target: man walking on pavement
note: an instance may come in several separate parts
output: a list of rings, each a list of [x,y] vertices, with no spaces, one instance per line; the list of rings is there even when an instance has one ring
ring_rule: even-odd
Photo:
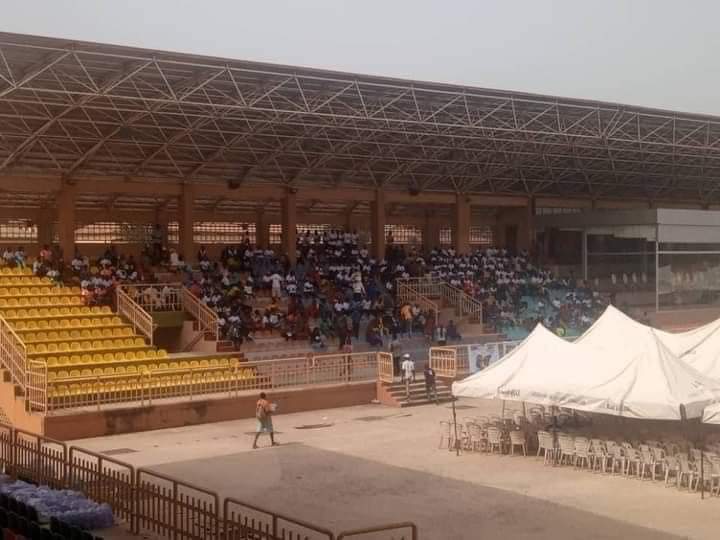
[[[434,395],[434,400],[439,406],[439,400],[436,385],[436,376],[434,371],[428,362],[425,367],[424,372],[425,388],[428,401],[432,400],[431,399],[431,394]]]
[[[406,393],[406,398],[409,402],[410,398],[410,381],[415,382],[415,366],[408,353],[403,354],[403,361],[401,367],[402,378],[405,383]]]
[[[268,433],[269,435],[272,446],[278,446],[278,444],[274,438],[274,431],[272,417],[275,407],[267,399],[266,393],[262,392],[259,399],[256,404],[256,415],[257,423],[256,432],[252,448],[256,450],[259,437],[262,433]]]

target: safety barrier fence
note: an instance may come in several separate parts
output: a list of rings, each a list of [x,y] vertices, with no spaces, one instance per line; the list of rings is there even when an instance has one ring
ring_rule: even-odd
[[[216,342],[219,338],[219,330],[218,317],[216,313],[199,299],[187,288],[183,287],[181,291],[181,298],[183,309],[198,321],[200,335],[207,334],[211,334]]]
[[[18,385],[24,393],[26,389],[27,350],[25,345],[6,320],[0,315],[0,360],[2,363],[2,367],[8,371],[14,383]]]
[[[413,286],[405,284],[399,284],[397,290],[397,298],[399,304],[408,303],[415,304],[424,311],[434,313],[437,322],[439,311],[439,305],[413,288]]]
[[[503,357],[518,345],[521,341],[503,341],[477,344],[465,344],[441,347],[431,347],[429,353],[430,364],[438,376],[452,378],[463,376],[483,368]]]
[[[57,380],[47,384],[45,410],[51,414],[55,411],[72,408],[89,407],[100,409],[112,404],[138,402],[142,405],[149,404],[158,399],[182,397],[192,399],[198,396],[220,395],[224,397],[236,397],[240,392],[297,388],[328,384],[337,384],[374,381],[378,377],[379,357],[389,361],[392,370],[392,358],[386,353],[366,352],[364,353],[311,355],[287,359],[243,362],[223,365],[157,369],[144,369],[136,372],[120,374],[101,374]],[[47,381],[47,367],[43,362],[40,371],[45,370],[42,381]]]
[[[455,308],[456,316],[464,318],[471,322],[482,323],[482,303],[466,293],[461,289],[457,288],[442,280],[430,277],[417,277],[415,278],[397,278],[396,283],[399,301],[417,303],[413,296],[435,304],[435,312],[437,313],[438,304],[433,299],[441,299]]]
[[[392,384],[394,381],[394,364],[392,355],[389,353],[378,353],[378,378],[380,382]]]
[[[124,291],[120,288],[116,289],[117,301],[117,310],[118,314],[126,318],[131,324],[136,332],[145,335],[149,340],[149,342],[152,346],[155,326],[152,316],[139,304]]]
[[[140,284],[121,285],[120,288],[147,312],[151,313],[169,311],[183,311],[182,294],[182,283],[138,283]]]
[[[417,527],[411,523],[400,523],[340,533],[336,535],[328,529],[231,498],[221,499],[217,492],[142,468],[137,469],[124,462],[74,446],[0,424],[0,466],[6,475],[58,489],[74,489],[82,492],[94,501],[109,504],[116,519],[132,533],[167,540],[332,540],[338,539],[369,540],[418,540]]]
[[[28,401],[31,412],[43,413],[47,413],[47,365],[45,361],[35,360],[30,359],[27,363],[27,368],[26,379],[27,383],[26,392],[26,397]]]
[[[381,534],[380,538],[387,538],[386,534],[390,533],[393,540],[418,540],[418,534],[417,526],[414,523],[408,522],[400,523],[378,527],[374,527],[344,532],[338,535],[337,540],[359,540],[368,540],[375,537],[374,535]]]

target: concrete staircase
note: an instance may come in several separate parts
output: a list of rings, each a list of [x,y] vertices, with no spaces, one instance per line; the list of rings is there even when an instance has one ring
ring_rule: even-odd
[[[403,408],[411,406],[424,405],[434,403],[427,399],[424,380],[420,376],[414,383],[410,383],[409,388],[409,400],[406,391],[406,386],[398,380],[390,384],[382,383],[378,383],[378,400],[385,405]],[[451,387],[443,381],[437,380],[437,391],[439,403],[452,402]]]

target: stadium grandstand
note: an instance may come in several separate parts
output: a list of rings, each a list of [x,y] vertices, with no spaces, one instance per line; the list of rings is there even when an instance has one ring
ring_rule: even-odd
[[[397,407],[430,402],[423,383],[399,384],[401,353],[412,352],[419,370],[428,362],[438,374],[437,400],[450,401],[450,381],[482,368],[511,348],[540,322],[562,337],[575,337],[587,329],[610,302],[659,328],[688,329],[720,316],[720,242],[720,121],[714,117],[593,101],[327,71],[0,32],[0,356],[5,374],[0,390],[2,459],[8,473],[61,488],[87,484],[91,498],[108,503],[133,532],[168,538],[245,538],[257,508],[62,442],[83,438],[251,417],[258,391],[269,390],[287,413],[371,403]],[[270,512],[262,538],[280,538],[280,521],[299,538],[336,538],[332,532]],[[414,524],[402,523],[378,529],[372,538],[418,538]]]

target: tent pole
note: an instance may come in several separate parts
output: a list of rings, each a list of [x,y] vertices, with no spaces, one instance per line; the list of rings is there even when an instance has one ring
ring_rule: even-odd
[[[460,444],[458,437],[457,423],[456,412],[455,402],[456,400],[455,396],[452,396],[452,411],[453,415],[454,437],[456,453],[456,456],[459,456]]]
[[[504,420],[505,416],[504,418],[506,402],[505,400],[502,400],[501,417],[502,420]]]
[[[659,312],[659,285],[660,281],[659,270],[659,226],[656,226],[655,252],[655,295],[656,313]]]

